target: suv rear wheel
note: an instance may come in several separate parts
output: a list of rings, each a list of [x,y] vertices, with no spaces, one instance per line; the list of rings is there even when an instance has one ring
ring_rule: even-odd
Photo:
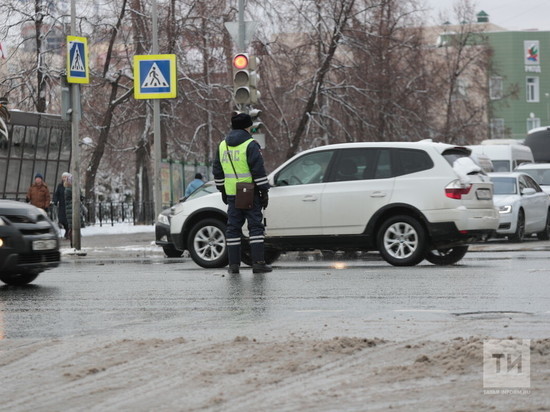
[[[431,250],[426,253],[425,259],[431,263],[437,265],[451,265],[458,262],[464,257],[468,250],[468,246],[467,245],[463,246],[457,246],[450,248],[435,250]]]
[[[384,260],[395,266],[413,266],[419,263],[424,259],[426,247],[426,232],[420,222],[413,217],[402,215],[398,215],[388,218],[382,225],[378,233],[377,240],[378,248]]]
[[[218,219],[206,219],[200,221],[194,225],[190,232],[187,242],[187,247],[191,257],[195,263],[204,268],[220,268],[226,266],[228,261],[225,235],[226,225]]]
[[[264,259],[267,264],[271,264],[279,258],[281,254],[281,250],[271,248],[269,247],[265,247],[264,254]],[[251,267],[253,263],[250,251],[250,247],[243,247],[241,252],[241,256],[242,262]]]

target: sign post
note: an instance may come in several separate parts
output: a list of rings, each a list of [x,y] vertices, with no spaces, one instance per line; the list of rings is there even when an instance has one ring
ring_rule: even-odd
[[[71,171],[73,175],[72,194],[73,213],[72,217],[71,228],[72,232],[71,236],[73,248],[79,252],[81,248],[80,191],[80,157],[79,134],[79,122],[81,117],[80,94],[79,84],[85,84],[89,83],[89,72],[87,39],[84,37],[76,37],[76,10],[75,1],[71,0],[71,35],[67,37],[67,82],[71,84],[71,96],[72,106],[71,111],[72,137],[71,141],[72,145],[72,152]]]
[[[162,211],[161,170],[160,171],[161,155],[160,112],[160,98],[175,98],[177,94],[176,55],[172,54],[160,55],[152,55],[138,55],[134,56],[134,97],[137,99],[154,99],[154,110],[153,114],[154,132],[154,189],[155,219]]]

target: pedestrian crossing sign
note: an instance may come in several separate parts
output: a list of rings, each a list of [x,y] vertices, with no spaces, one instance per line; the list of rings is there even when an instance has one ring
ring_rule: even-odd
[[[67,36],[67,82],[72,83],[89,83],[89,73],[88,56],[87,37]]]
[[[177,94],[176,58],[176,54],[168,54],[164,55],[138,55],[134,56],[134,95],[135,99],[148,99],[175,98]]]

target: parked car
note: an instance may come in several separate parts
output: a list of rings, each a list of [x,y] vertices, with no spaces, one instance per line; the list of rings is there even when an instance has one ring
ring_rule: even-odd
[[[170,225],[171,207],[162,211],[159,215],[155,224],[155,240],[156,245],[161,246],[164,252],[167,257],[181,257],[184,252],[175,248],[174,244],[171,239],[170,232]],[[212,181],[206,183],[198,188],[188,196],[180,199],[179,203],[192,199],[198,198],[212,193],[217,192],[214,182]]]
[[[465,148],[423,140],[419,142],[349,143],[323,146],[299,153],[274,170],[268,177],[271,185],[269,206],[265,211],[266,236],[265,241],[266,261],[273,262],[282,252],[313,250],[360,251],[378,250],[386,261],[395,266],[416,265],[425,259],[434,264],[452,264],[458,262],[466,253],[470,242],[486,238],[494,233],[498,225],[498,213],[493,204],[491,180],[469,156],[471,151]],[[178,250],[188,250],[193,260],[202,267],[224,267],[227,263],[227,252],[225,243],[226,209],[218,192],[195,198],[173,206],[170,227],[172,241]],[[249,264],[249,256],[245,248],[242,262]]]
[[[531,176],[539,185],[546,193],[550,194],[550,163],[526,163],[518,166],[514,171],[525,173]]]
[[[54,224],[43,210],[26,203],[8,200],[0,200],[0,280],[6,284],[15,285],[23,285],[32,282],[44,270],[58,266],[60,262],[59,242],[58,233]]]
[[[539,239],[544,240],[550,239],[550,197],[541,188],[533,178],[526,173],[516,172],[495,173],[489,174],[494,186],[494,201],[499,210],[500,219],[497,234],[507,236],[510,241],[519,242],[527,235],[536,234]]]

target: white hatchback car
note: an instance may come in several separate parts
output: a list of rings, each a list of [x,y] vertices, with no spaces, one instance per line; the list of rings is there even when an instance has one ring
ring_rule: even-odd
[[[499,215],[493,203],[492,182],[471,159],[469,149],[445,144],[423,141],[419,142],[348,143],[324,146],[308,150],[298,154],[280,166],[268,176],[271,184],[269,206],[264,213],[266,228],[266,261],[273,262],[282,252],[313,250],[356,251],[378,250],[386,261],[395,266],[413,266],[425,259],[435,264],[454,264],[466,254],[470,242],[487,238],[497,230]],[[172,241],[178,250],[189,250],[192,259],[201,267],[224,267],[227,263],[227,252],[225,243],[226,209],[218,192],[176,205],[172,208],[170,231]],[[249,264],[249,256],[244,252],[242,261]]]
[[[499,210],[500,220],[497,234],[507,236],[510,241],[519,242],[527,235],[536,234],[539,239],[544,240],[550,239],[550,197],[541,188],[532,177],[525,173],[515,172],[504,172],[502,173],[490,173],[489,175],[494,185],[494,201]]]

